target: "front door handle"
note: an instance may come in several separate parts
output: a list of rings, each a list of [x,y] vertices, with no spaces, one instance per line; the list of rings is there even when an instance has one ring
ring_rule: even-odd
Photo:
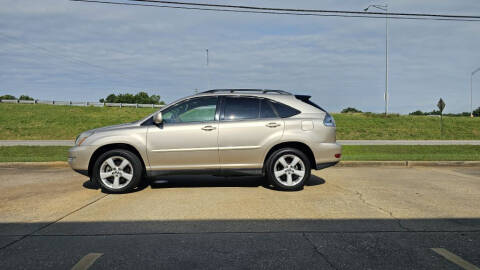
[[[273,122],[266,124],[267,127],[274,128],[280,126],[280,124]]]
[[[216,129],[216,127],[208,125],[209,126],[205,126],[200,129],[207,131],[211,131]]]

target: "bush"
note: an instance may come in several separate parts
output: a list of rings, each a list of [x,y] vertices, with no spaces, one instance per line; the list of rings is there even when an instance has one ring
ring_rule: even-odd
[[[348,107],[344,109],[340,112],[343,113],[361,113],[362,111],[352,107]]]
[[[158,95],[153,95],[149,96],[146,92],[140,92],[134,95],[129,93],[128,93],[116,95],[112,94],[108,95],[104,100],[103,98],[99,100],[100,102],[111,103],[127,103],[148,104],[165,104],[164,102],[160,100],[160,96]]]

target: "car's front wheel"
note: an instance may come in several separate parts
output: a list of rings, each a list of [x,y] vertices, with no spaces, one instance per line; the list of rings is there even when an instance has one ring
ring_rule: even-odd
[[[97,182],[107,191],[113,193],[120,193],[132,190],[139,185],[143,174],[143,168],[140,159],[130,151],[122,149],[110,150],[99,156],[95,163],[93,170],[93,176]]]
[[[266,171],[266,175],[270,182],[271,183],[278,188],[284,190],[297,190],[302,189],[306,180],[310,177],[311,169],[310,163],[306,155],[302,151],[292,148],[283,148],[285,149],[280,149],[274,152],[267,161]]]

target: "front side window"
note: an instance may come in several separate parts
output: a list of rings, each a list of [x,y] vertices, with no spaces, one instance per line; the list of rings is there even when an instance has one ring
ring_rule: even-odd
[[[162,112],[163,121],[166,123],[177,123],[200,122],[206,122],[215,120],[215,115],[217,103],[217,97],[201,97],[199,98],[194,98],[168,108]]]
[[[226,97],[224,104],[224,111],[223,120],[234,120],[257,119],[259,116],[259,111],[260,103],[259,105],[260,100],[256,98],[242,97]]]

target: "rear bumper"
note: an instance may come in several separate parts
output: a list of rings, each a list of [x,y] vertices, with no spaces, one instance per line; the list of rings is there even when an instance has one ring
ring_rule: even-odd
[[[311,146],[315,159],[315,163],[317,164],[317,168],[321,165],[320,167],[324,168],[332,166],[339,162],[341,158],[342,148],[341,144],[335,143],[318,143],[312,146]]]

